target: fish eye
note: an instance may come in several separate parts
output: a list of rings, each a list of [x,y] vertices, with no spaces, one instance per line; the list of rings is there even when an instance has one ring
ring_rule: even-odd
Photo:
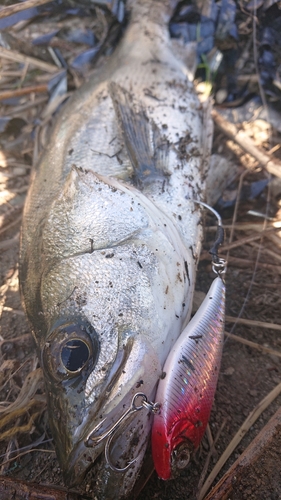
[[[68,323],[64,325],[61,325],[54,329],[48,338],[43,349],[42,358],[42,364],[49,375],[57,380],[68,379],[76,377],[80,375],[86,376],[94,367],[97,361],[99,354],[99,344],[96,332],[89,324],[85,324],[81,322],[81,324]]]
[[[90,350],[87,344],[83,340],[77,339],[73,339],[66,341],[64,345],[61,350],[61,360],[66,369],[70,372],[74,373],[80,371],[85,365],[89,359],[90,355]]]

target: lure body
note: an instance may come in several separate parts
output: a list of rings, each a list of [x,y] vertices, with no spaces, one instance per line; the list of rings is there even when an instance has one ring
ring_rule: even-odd
[[[160,380],[155,400],[160,403],[160,412],[154,416],[154,421],[152,431],[152,452],[155,468],[159,477],[163,479],[170,479],[174,469],[181,468],[188,464],[190,452],[197,448],[204,434],[209,419],[217,383],[222,352],[225,308],[225,286],[221,277],[217,277],[212,284],[208,293],[198,311],[181,334],[166,360],[163,371],[164,378]]]

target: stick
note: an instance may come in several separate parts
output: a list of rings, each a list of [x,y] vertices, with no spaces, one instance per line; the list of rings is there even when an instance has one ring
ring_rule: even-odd
[[[252,242],[256,240],[260,239],[265,236],[270,236],[272,232],[281,230],[279,228],[271,227],[264,231],[247,236],[239,239],[233,242],[228,244],[224,244],[220,251],[223,253],[224,252],[244,245]],[[210,255],[208,251],[203,251],[200,256],[200,260],[204,260],[208,258]]]
[[[48,450],[44,449],[34,448],[35,449],[30,449],[26,451],[19,453],[13,457],[12,457],[7,460],[3,461],[2,465],[1,463],[1,468],[4,464],[5,465],[14,461],[16,461],[23,456],[24,456],[30,453],[36,452],[50,454],[55,454],[55,451],[53,450]]]
[[[8,90],[0,92],[0,101],[6,99],[8,99],[14,97],[18,97],[32,93],[38,93],[47,92],[48,90],[48,85],[46,84],[42,84],[40,85],[36,85],[28,87],[19,88],[19,89]]]
[[[228,264],[233,264],[232,268],[236,266],[242,268],[248,269],[254,266],[255,262],[252,260],[229,256],[227,260]],[[278,274],[281,274],[281,266],[258,262],[258,268],[270,270],[271,271]],[[211,256],[210,256],[209,252],[204,252],[200,258],[200,260],[211,260]]]
[[[5,226],[0,229],[0,234],[4,233],[6,231],[15,225],[17,225],[20,221],[21,223],[22,215],[22,214],[13,221],[9,224]]]
[[[33,102],[28,101],[27,103],[15,107],[4,115],[7,116],[11,117],[16,115],[16,116],[23,111],[24,111],[31,108],[36,107],[44,103],[48,100],[48,96],[40,96],[42,97],[35,98]]]
[[[233,264],[235,266],[236,264],[236,266],[248,269],[254,266],[255,262],[251,260],[247,259],[239,258],[230,256],[228,260],[228,262]],[[258,268],[267,269],[272,271],[275,273],[281,274],[281,266],[258,262]]]
[[[209,489],[223,466],[240,442],[247,432],[256,421],[264,410],[272,403],[281,392],[281,383],[279,383],[254,409],[249,415],[233,438],[223,453],[213,469],[209,475],[202,488],[198,497],[198,500],[203,500],[205,495]]]
[[[12,312],[14,314],[21,316],[25,316],[25,314],[22,310],[14,309],[10,307],[4,306],[3,309],[3,311]]]
[[[236,126],[232,124],[222,117],[217,111],[213,110],[212,115],[214,121],[220,130],[226,135],[233,140],[247,153],[253,156],[260,164],[264,168],[270,173],[276,176],[281,178],[281,162],[275,159],[272,160],[267,154],[259,150],[254,143],[254,142],[247,134],[247,133],[241,130],[237,130]]]
[[[34,7],[48,3],[49,3],[53,0],[26,0],[25,2],[21,3],[14,4],[3,8],[0,11],[0,19],[3,18],[10,16],[18,12]]]
[[[272,257],[279,261],[281,261],[281,255],[280,255],[266,247],[262,247],[262,252],[266,253]],[[257,244],[256,243],[252,241],[251,243],[250,241],[250,245],[256,248],[257,248]]]
[[[0,47],[0,57],[17,62],[25,64],[29,64],[34,66],[42,70],[50,73],[54,73],[58,71],[58,70],[57,66],[45,62],[36,58],[24,55],[16,51],[7,49],[3,47]]]
[[[266,347],[254,342],[248,340],[234,334],[232,334],[228,332],[224,332],[226,336],[243,344],[256,349],[262,353],[269,354],[276,356],[281,358],[281,352],[279,352],[273,349],[269,348]]]
[[[274,244],[275,245],[278,247],[281,247],[281,240],[279,236],[274,234],[271,234],[267,236]]]
[[[91,498],[58,486],[43,485],[8,477],[0,477],[0,494],[1,500],[11,500],[12,498],[23,499],[38,499],[40,498],[46,500],[80,500]]]
[[[264,224],[259,222],[250,222],[243,223],[237,222],[235,226],[235,230],[245,231],[252,230],[263,232],[266,234],[269,228],[265,230],[264,229]],[[270,222],[270,226],[272,226],[275,230],[281,229],[281,220],[276,220],[272,222]],[[217,231],[217,226],[206,226],[204,230],[208,232],[211,231]],[[232,225],[233,224],[225,224],[223,225],[224,229],[231,229]]]
[[[215,446],[227,422],[227,421],[226,417],[223,421],[221,426],[217,433],[217,434],[211,446],[204,465],[203,469],[201,473],[200,479],[198,484],[198,488],[199,494],[201,489],[209,467],[210,460],[215,451]]]
[[[276,330],[281,331],[281,325],[273,323],[263,322],[256,320],[252,320],[241,318],[237,318],[229,316],[225,316],[225,321],[228,322],[232,323],[243,324],[249,326],[259,327],[264,328],[268,328]]]
[[[20,235],[19,231],[13,238],[5,240],[1,242],[0,243],[0,250],[6,250],[13,246],[14,245],[18,243]]]
[[[278,431],[281,426],[281,407],[273,416],[266,425],[235,462],[206,497],[205,500],[219,500],[231,498],[236,498],[230,494],[232,494],[234,485],[239,486],[241,476],[243,480],[243,472],[245,478],[245,468],[250,465],[252,465],[266,455],[266,449],[270,449],[271,442],[278,436]],[[270,477],[266,473],[264,477],[270,482]],[[277,463],[275,467],[279,467]]]

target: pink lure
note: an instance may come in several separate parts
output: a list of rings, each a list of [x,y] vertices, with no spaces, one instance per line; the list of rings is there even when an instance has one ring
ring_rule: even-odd
[[[165,363],[163,371],[164,378],[160,380],[155,400],[161,404],[160,412],[154,416],[154,421],[152,429],[152,452],[155,468],[159,477],[163,479],[169,479],[175,469],[182,468],[188,463],[191,451],[197,448],[204,434],[209,419],[217,383],[222,352],[225,308],[225,285],[221,278],[217,277],[213,282],[208,293],[199,309],[177,340]]]

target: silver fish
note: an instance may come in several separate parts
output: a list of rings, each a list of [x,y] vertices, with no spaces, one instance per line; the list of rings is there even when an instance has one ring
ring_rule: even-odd
[[[212,135],[207,109],[200,104],[184,63],[172,46],[166,24],[177,2],[172,0],[129,0],[130,22],[119,45],[106,65],[98,70],[90,81],[75,93],[58,118],[48,146],[34,170],[25,208],[22,231],[20,263],[20,283],[25,310],[33,332],[44,373],[48,402],[50,423],[59,459],[67,484],[78,484],[94,464],[96,486],[95,493],[98,498],[117,499],[129,494],[140,470],[150,435],[152,419],[147,407],[135,412],[129,412],[125,422],[115,425],[129,409],[137,392],[143,393],[148,401],[153,401],[163,365],[172,346],[189,321],[201,238],[200,210],[189,199],[203,200]],[[107,457],[102,453],[106,447]]]

